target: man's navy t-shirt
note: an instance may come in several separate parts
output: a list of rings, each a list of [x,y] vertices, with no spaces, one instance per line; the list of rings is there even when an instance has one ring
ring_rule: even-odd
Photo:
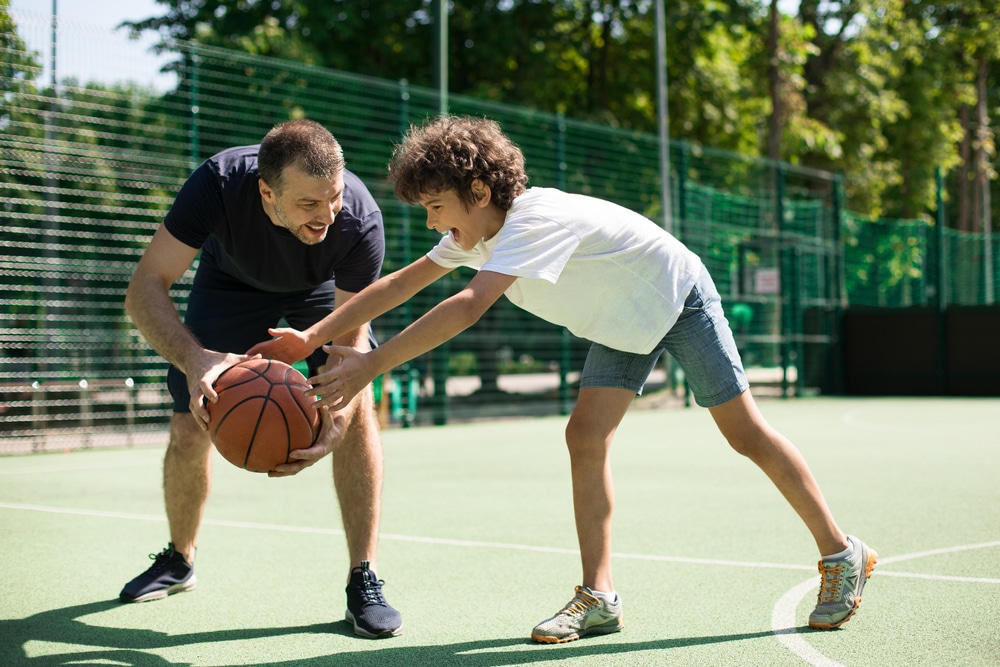
[[[344,170],[343,207],[323,241],[314,245],[304,244],[287,230],[274,224],[264,211],[258,185],[257,156],[259,145],[230,148],[208,159],[196,169],[182,187],[164,222],[168,232],[185,244],[202,250],[195,286],[238,288],[240,283],[268,292],[291,292],[311,289],[334,278],[337,288],[350,292],[358,292],[379,278],[385,248],[384,229],[380,209],[362,181],[351,172]]]

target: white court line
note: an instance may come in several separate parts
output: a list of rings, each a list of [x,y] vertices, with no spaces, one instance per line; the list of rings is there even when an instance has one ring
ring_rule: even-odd
[[[818,582],[814,576],[792,588],[781,597],[773,608],[771,626],[776,638],[793,653],[815,667],[844,667],[841,664],[827,657],[814,648],[796,631],[795,612],[802,599],[808,594],[817,590]],[[1000,541],[942,548],[891,557],[880,560],[879,565],[937,555],[953,553],[976,549],[1000,547]],[[958,577],[878,571],[879,576],[907,577],[943,581],[957,581],[965,583],[977,583],[1000,584],[1000,579],[986,578]]]
[[[380,533],[380,539],[394,541],[474,548],[513,550],[578,556],[579,551],[575,549],[508,543],[406,535],[391,533]],[[611,557],[623,559],[732,567],[815,571],[815,566],[791,564],[713,559],[613,552]],[[20,510],[72,515],[158,522],[166,522],[164,515],[152,515],[0,502],[0,509]],[[344,531],[339,529],[211,519],[205,518],[201,524],[225,527],[283,532],[344,536]],[[880,575],[956,582],[1000,584],[1000,579],[980,578],[895,572],[885,572],[879,571]],[[1000,546],[1000,541],[928,551],[879,560],[880,566],[892,562],[971,549]]]
[[[88,465],[82,464],[56,467],[30,468],[26,468],[15,470],[0,470],[0,476],[25,474],[73,472],[83,470],[93,470],[113,468],[134,467],[156,465],[162,465],[162,460],[158,459],[154,461],[108,464],[94,464]]]
[[[813,576],[789,590],[778,601],[772,611],[771,629],[778,641],[813,667],[845,667],[814,649],[796,630],[795,613],[801,600],[818,586],[817,576]],[[494,542],[463,540],[382,533],[379,539],[462,547],[516,550],[578,556],[578,550],[572,549]],[[804,570],[812,570],[812,567],[784,564],[622,553],[612,553],[614,558],[718,566]],[[125,513],[0,502],[0,509],[20,510],[134,520],[165,522],[165,516]],[[293,526],[247,522],[205,519],[202,524],[228,527],[274,531],[343,536],[344,532],[338,529]],[[881,565],[931,556],[984,548],[1000,547],[1000,541],[943,548],[885,558],[880,561]],[[970,583],[1000,584],[1000,579],[890,572],[880,571],[878,575]]]
[[[864,431],[875,433],[893,433],[922,431],[923,430],[896,423],[881,423],[863,420],[863,417],[867,417],[868,409],[857,408],[848,411],[842,414],[841,421],[849,426]]]

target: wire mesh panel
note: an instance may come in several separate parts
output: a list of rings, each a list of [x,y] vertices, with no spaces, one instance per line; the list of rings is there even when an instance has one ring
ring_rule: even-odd
[[[385,174],[393,147],[409,126],[439,113],[438,94],[432,89],[193,44],[173,44],[166,67],[171,83],[164,88],[48,79],[48,58],[25,48],[25,31],[48,31],[48,22],[26,18],[13,33],[0,34],[4,65],[0,83],[0,451],[121,442],[118,436],[163,428],[169,413],[164,361],[151,350],[123,312],[123,297],[134,266],[187,175],[203,160],[225,147],[256,143],[276,122],[307,116],[327,126],[343,144],[348,167],[364,180],[383,210],[387,235],[386,274],[426,253],[440,238],[426,227],[423,210],[395,200]],[[831,175],[674,141],[670,145],[671,228],[702,258],[716,280],[747,366],[777,370],[782,393],[829,385],[828,349],[836,343],[836,313],[849,304],[901,306],[943,298],[949,303],[984,303],[997,288],[994,239],[955,232],[940,234],[926,221],[868,220],[843,210],[839,180]],[[380,393],[392,403],[392,420],[405,424],[429,420],[428,401],[451,398],[451,418],[567,411],[588,344],[502,300],[476,325],[442,349],[395,371]],[[461,96],[450,96],[450,112],[495,118],[524,151],[531,183],[610,199],[657,221],[663,220],[658,137]],[[99,39],[88,27],[60,26],[59,58],[67,62],[101,53],[122,61],[154,57],[121,39]],[[390,337],[468,281],[472,272],[460,270],[373,324],[379,339]],[[191,271],[171,291],[182,313]]]

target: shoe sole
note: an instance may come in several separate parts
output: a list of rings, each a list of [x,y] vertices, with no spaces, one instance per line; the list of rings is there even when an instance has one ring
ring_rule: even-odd
[[[868,555],[862,580],[858,589],[858,592],[853,609],[842,619],[835,623],[809,622],[809,627],[815,629],[828,630],[838,628],[850,620],[857,611],[862,601],[861,593],[868,580],[872,575],[875,566],[877,562],[877,552],[867,547],[868,551]]]
[[[359,636],[367,638],[376,639],[393,637],[401,635],[403,631],[402,625],[395,629],[391,630],[385,630],[380,633],[372,633],[357,624],[356,619],[348,609],[345,613],[345,621],[353,625],[354,633]]]
[[[551,644],[571,642],[592,635],[599,635],[610,634],[621,630],[625,627],[620,621],[617,625],[611,626],[595,626],[584,631],[563,637],[557,637],[532,633],[531,639],[539,643]]]
[[[197,584],[197,580],[193,574],[187,581],[176,584],[166,588],[153,591],[133,599],[124,598],[120,598],[121,602],[134,603],[150,601],[162,599],[174,594],[189,591],[195,588]]]

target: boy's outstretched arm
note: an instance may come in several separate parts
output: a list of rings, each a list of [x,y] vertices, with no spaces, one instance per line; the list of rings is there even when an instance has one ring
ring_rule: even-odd
[[[361,353],[349,347],[331,346],[325,348],[331,353],[330,366],[322,373],[309,379],[314,388],[306,394],[321,396],[320,404],[337,408],[345,405],[377,376],[446,342],[479,320],[486,311],[514,281],[517,277],[488,271],[480,271],[463,290],[440,303],[404,330],[371,352]],[[364,296],[364,292],[350,302]]]
[[[280,360],[291,364],[308,356],[317,348],[361,327],[372,320],[408,300],[421,290],[449,272],[426,257],[422,257],[409,265],[379,279],[345,302],[337,304],[335,310],[323,319],[304,331],[288,328],[267,329],[273,339],[254,345],[247,353]]]

